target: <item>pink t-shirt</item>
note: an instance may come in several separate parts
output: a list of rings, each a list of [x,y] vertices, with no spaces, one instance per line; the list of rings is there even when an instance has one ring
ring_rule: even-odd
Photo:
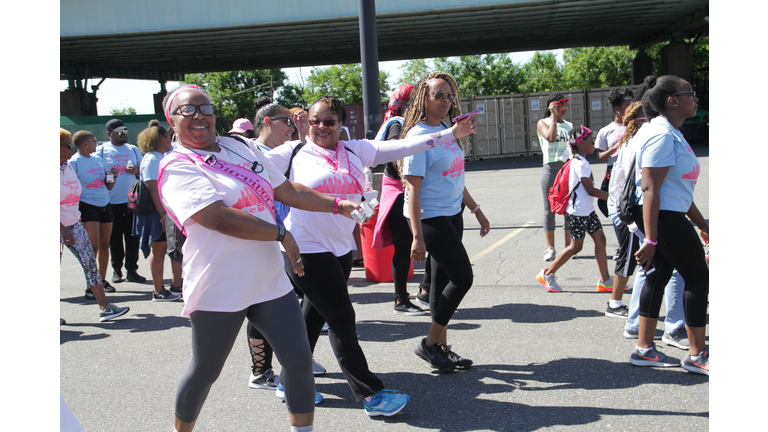
[[[196,223],[191,217],[199,211],[217,201],[222,201],[226,206],[239,209],[248,214],[273,224],[274,220],[268,208],[258,200],[247,186],[229,176],[209,169],[202,170],[191,161],[184,158],[169,163],[163,174],[161,188],[163,204],[185,228],[187,235],[183,248],[183,269],[185,276],[183,291],[185,305],[182,315],[187,316],[195,310],[222,312],[231,312],[243,310],[251,305],[279,298],[291,291],[292,287],[285,272],[283,261],[278,242],[246,240],[240,239],[210,230]],[[237,141],[222,136],[220,144],[222,152],[195,151],[204,157],[212,153],[219,160],[250,168],[255,160],[265,168],[258,174],[274,188],[286,181],[280,172],[260,152],[254,153]],[[185,149],[181,148],[176,151],[191,153]]]
[[[361,201],[363,187],[351,172],[344,169],[345,161],[339,159],[336,151],[321,151],[314,143],[308,143],[298,152],[292,162],[290,180],[301,184],[324,194],[343,199],[355,201]],[[330,252],[335,256],[342,256],[356,248],[353,235],[355,221],[339,214],[312,212],[292,208],[284,224],[295,238],[302,253],[319,253]],[[369,141],[362,140],[341,141],[351,151],[346,151],[352,171],[356,170],[362,173],[364,166],[373,166],[377,150]],[[290,157],[293,150],[300,142],[292,141],[277,147],[265,155],[283,173],[287,170]]]
[[[64,167],[60,169],[60,223],[67,227],[73,225],[80,220],[79,204],[82,187],[77,175],[68,163]]]

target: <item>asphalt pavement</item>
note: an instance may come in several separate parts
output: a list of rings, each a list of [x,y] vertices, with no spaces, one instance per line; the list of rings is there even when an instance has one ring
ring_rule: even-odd
[[[709,378],[677,368],[639,368],[627,362],[636,341],[623,338],[624,320],[603,315],[610,295],[595,292],[598,274],[592,241],[587,239],[579,258],[568,262],[557,274],[563,293],[549,293],[534,278],[545,264],[542,259],[546,247],[541,222],[541,156],[532,156],[467,162],[465,183],[493,227],[485,238],[480,238],[477,220],[465,211],[464,245],[473,263],[474,283],[449,325],[448,339],[454,351],[475,361],[472,370],[439,374],[412,352],[429,327],[429,316],[401,316],[393,313],[393,284],[367,282],[364,269],[354,268],[349,283],[349,294],[357,314],[357,333],[371,370],[389,387],[411,395],[409,405],[396,416],[369,418],[348,387],[324,335],[318,343],[314,359],[327,368],[327,374],[316,378],[316,388],[326,399],[315,411],[315,431],[588,431],[707,430],[709,426]],[[189,320],[181,316],[182,302],[160,303],[151,301],[152,284],[118,283],[109,301],[132,309],[126,316],[111,322],[99,323],[96,302],[84,298],[85,281],[80,266],[70,252],[65,250],[60,265],[60,315],[68,324],[60,327],[60,393],[87,431],[172,431],[176,388],[191,359]],[[286,407],[272,391],[249,389],[250,360],[244,327],[197,420],[196,431],[289,431]],[[702,166],[694,199],[703,216],[709,217],[709,159],[707,147],[694,147]],[[609,219],[601,216],[611,257],[618,244]],[[658,349],[681,360],[686,353],[659,341]],[[418,264],[408,292],[415,294],[423,272],[423,264]],[[597,185],[605,171],[605,164],[592,163]],[[562,221],[558,217],[557,250],[563,248]],[[149,261],[141,258],[139,273],[149,278]],[[170,264],[166,259],[165,282],[170,283]],[[631,291],[623,296],[628,305]]]

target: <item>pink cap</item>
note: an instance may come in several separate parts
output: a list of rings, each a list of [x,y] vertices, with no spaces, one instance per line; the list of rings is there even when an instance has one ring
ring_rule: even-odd
[[[241,118],[236,120],[233,124],[233,128],[228,133],[246,133],[247,130],[254,130],[252,122],[245,118]]]

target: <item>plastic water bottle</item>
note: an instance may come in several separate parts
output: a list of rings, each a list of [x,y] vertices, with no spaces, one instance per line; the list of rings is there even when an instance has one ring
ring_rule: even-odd
[[[376,207],[379,203],[377,199],[373,198],[372,200],[366,201],[361,204],[362,208],[362,213],[358,210],[353,211],[352,214],[353,219],[359,224],[363,224],[372,217]]]
[[[364,191],[369,191],[373,189],[372,184],[372,172],[370,168],[368,167],[364,167],[365,183]]]

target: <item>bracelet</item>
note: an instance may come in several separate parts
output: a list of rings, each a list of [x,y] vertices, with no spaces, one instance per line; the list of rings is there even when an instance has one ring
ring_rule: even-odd
[[[341,200],[341,198],[340,197],[336,197],[333,209],[333,214],[335,215],[339,213],[337,212],[339,203]]]
[[[278,235],[276,239],[277,242],[281,242],[284,240],[286,231],[284,225],[278,225],[279,227],[279,231]]]
[[[644,242],[655,246],[657,245],[657,242],[651,240],[646,237],[644,240]]]
[[[477,205],[474,209],[470,211],[471,214],[475,214],[480,208],[480,205]]]

